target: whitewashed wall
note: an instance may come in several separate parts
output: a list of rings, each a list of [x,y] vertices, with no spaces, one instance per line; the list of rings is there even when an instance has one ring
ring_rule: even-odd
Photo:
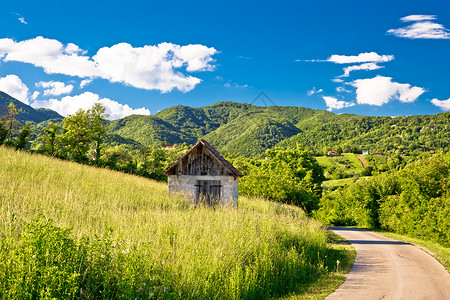
[[[169,192],[184,192],[190,195],[193,200],[195,200],[196,191],[197,187],[195,186],[197,180],[220,180],[222,185],[221,190],[221,205],[229,205],[238,206],[238,178],[231,176],[204,176],[182,175],[169,175],[168,180],[168,186]]]

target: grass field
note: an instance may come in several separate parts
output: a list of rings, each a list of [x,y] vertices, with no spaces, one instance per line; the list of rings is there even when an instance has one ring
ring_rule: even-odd
[[[324,296],[343,281],[342,273],[352,264],[351,251],[334,243],[320,223],[307,218],[300,208],[241,197],[239,209],[194,207],[181,197],[167,198],[167,184],[104,169],[100,169],[0,147],[0,283],[0,299],[56,298],[173,299],[254,299],[285,297],[315,297],[318,288]]]

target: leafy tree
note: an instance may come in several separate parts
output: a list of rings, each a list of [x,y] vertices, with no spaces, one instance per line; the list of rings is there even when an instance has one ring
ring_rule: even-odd
[[[240,188],[243,193],[253,196],[260,196],[274,201],[288,203],[300,206],[307,212],[310,212],[317,207],[322,191],[320,186],[324,178],[323,170],[317,162],[310,152],[304,150],[300,147],[293,149],[284,149],[280,148],[267,150],[265,159],[259,160],[254,160],[251,166],[241,160],[236,160],[238,168],[244,170],[245,176],[242,178]]]
[[[11,102],[8,106],[6,112],[5,112],[0,120],[0,144],[5,143],[6,140],[6,143],[11,145],[12,143],[12,138],[13,134],[12,133],[15,128],[19,123],[16,118],[16,117],[21,111],[21,109],[16,109],[15,105]]]
[[[16,150],[21,149],[25,149],[28,141],[28,138],[31,132],[31,126],[29,122],[27,122],[25,126],[23,126],[19,134],[16,143],[15,141],[15,146]]]
[[[81,109],[74,114],[67,116],[64,120],[63,129],[64,133],[62,137],[62,144],[64,145],[65,151],[68,154],[69,158],[79,162],[87,161],[87,157],[86,154],[89,149],[90,145],[92,141],[92,132],[88,125],[89,115],[89,111],[85,111]]]
[[[107,126],[105,120],[108,116],[106,113],[106,109],[101,103],[96,103],[89,112],[89,126],[91,130],[91,135],[93,140],[95,144],[96,159],[98,163],[101,156],[101,152],[103,141],[104,135],[107,130]]]
[[[59,125],[52,122],[50,122],[47,127],[43,129],[45,133],[45,138],[44,136],[45,143],[45,147],[49,154],[53,156],[55,154],[55,150],[57,139],[60,129],[61,129]]]

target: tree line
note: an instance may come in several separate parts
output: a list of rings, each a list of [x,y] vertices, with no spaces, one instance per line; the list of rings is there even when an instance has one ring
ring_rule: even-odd
[[[139,147],[133,150],[122,144],[114,145],[105,141],[109,138],[106,108],[102,105],[97,103],[87,110],[80,109],[76,113],[69,115],[60,123],[48,122],[45,127],[34,130],[42,130],[41,138],[42,143],[30,151],[80,163],[93,165],[164,181],[168,178],[161,173],[178,155],[190,147],[186,144],[179,145],[173,150],[167,150],[161,147]],[[29,137],[32,132],[32,125],[28,122],[22,126],[16,116],[22,111],[16,108],[14,104],[10,103],[5,111],[0,115],[0,145],[13,147],[17,150],[26,150]]]

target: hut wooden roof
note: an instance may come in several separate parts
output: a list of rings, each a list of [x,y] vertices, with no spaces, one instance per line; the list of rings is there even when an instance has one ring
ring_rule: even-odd
[[[196,144],[179,158],[169,166],[161,173],[168,176],[171,169],[172,169],[182,161],[184,157],[185,157],[200,145],[203,145],[218,162],[234,176],[237,177],[242,177],[243,175],[229,162],[212,146],[205,140],[204,139],[200,139]]]

